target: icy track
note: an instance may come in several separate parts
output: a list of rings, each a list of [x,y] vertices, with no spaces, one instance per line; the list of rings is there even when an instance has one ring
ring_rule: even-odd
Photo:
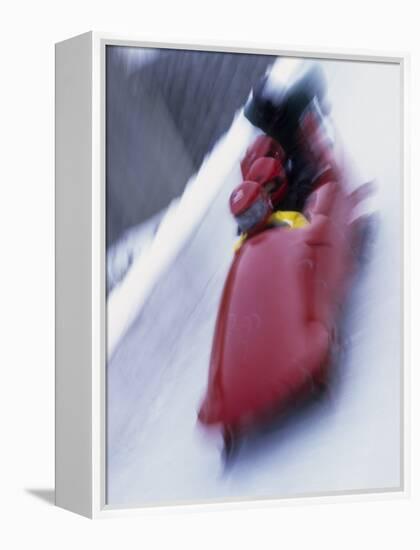
[[[401,284],[400,261],[401,240],[400,121],[400,92],[398,67],[391,65],[325,61],[323,65],[328,78],[333,120],[358,172],[353,185],[371,179],[376,179],[378,190],[373,207],[378,209],[381,221],[370,261],[358,279],[351,296],[345,324],[343,351],[335,382],[328,398],[312,404],[269,431],[245,441],[234,464],[225,471],[220,456],[221,441],[219,434],[207,435],[197,423],[196,414],[206,387],[210,349],[219,299],[232,254],[235,231],[227,206],[230,190],[241,181],[238,160],[253,136],[253,130],[241,114],[204,164],[197,177],[171,215],[175,216],[182,203],[199,181],[211,188],[204,202],[198,202],[194,220],[182,218],[182,235],[174,235],[173,223],[159,236],[160,244],[148,272],[140,276],[145,267],[134,265],[127,279],[110,297],[108,324],[113,332],[108,364],[107,409],[107,501],[111,506],[130,506],[250,498],[263,498],[396,488],[400,485],[401,370]]]

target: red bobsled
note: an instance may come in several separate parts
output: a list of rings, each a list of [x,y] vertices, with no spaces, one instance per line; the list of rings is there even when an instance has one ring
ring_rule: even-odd
[[[266,230],[245,241],[234,257],[223,291],[214,334],[207,391],[198,415],[200,421],[207,425],[218,425],[236,432],[263,419],[272,412],[281,410],[326,383],[329,372],[331,351],[337,324],[354,267],[355,227],[351,220],[357,194],[348,194],[340,183],[326,180],[308,199],[305,214],[310,222],[308,226],[298,229],[279,227]]]

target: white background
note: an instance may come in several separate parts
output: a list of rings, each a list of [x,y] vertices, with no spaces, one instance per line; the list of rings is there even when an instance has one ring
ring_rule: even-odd
[[[15,2],[1,7],[0,88],[0,146],[1,332],[0,435],[1,547],[6,548],[157,548],[341,548],[418,548],[420,541],[418,525],[420,493],[418,471],[419,453],[417,343],[418,253],[415,249],[418,224],[414,219],[418,197],[419,164],[416,154],[419,144],[420,47],[418,20],[414,10],[415,2],[304,2],[294,1],[238,2],[214,1],[203,4],[197,1],[126,2],[87,1],[57,2],[41,1],[35,2]],[[411,90],[410,119],[412,179],[410,203],[412,243],[410,257],[412,350],[407,348],[410,369],[412,442],[410,446],[411,464],[411,498],[404,500],[381,499],[370,502],[348,502],[309,504],[215,508],[185,512],[177,510],[148,512],[139,517],[92,522],[55,508],[29,491],[53,488],[54,293],[53,176],[54,125],[54,42],[91,29],[108,31],[140,38],[204,42],[208,40],[238,41],[259,45],[330,47],[411,53]]]

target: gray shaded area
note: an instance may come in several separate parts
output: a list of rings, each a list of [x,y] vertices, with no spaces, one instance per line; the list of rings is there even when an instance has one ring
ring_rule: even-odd
[[[181,194],[189,178],[197,171],[205,156],[231,124],[235,113],[244,103],[253,85],[264,73],[275,58],[271,56],[174,50],[147,50],[140,48],[107,46],[107,248],[120,238],[125,230],[146,220],[167,206],[171,200]]]
[[[56,44],[56,63],[55,190],[55,353],[55,488],[57,505],[91,518],[93,500],[92,487],[92,257],[92,33],[87,34]]]
[[[28,488],[30,489],[25,489],[25,492],[43,501],[48,504],[53,505],[55,504],[55,490],[53,489],[36,489]]]

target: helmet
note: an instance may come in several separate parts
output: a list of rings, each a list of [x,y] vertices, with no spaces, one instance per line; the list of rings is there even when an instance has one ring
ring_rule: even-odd
[[[264,157],[254,161],[249,170],[247,176],[247,180],[256,181],[268,194],[274,207],[278,205],[286,194],[288,186],[288,180],[281,161],[274,158]]]
[[[268,157],[276,159],[284,164],[285,160],[285,154],[281,146],[273,139],[266,135],[259,135],[249,148],[248,148],[244,157],[241,161],[241,170],[243,179],[253,179],[246,177],[253,163],[259,158]]]
[[[257,182],[246,180],[234,189],[230,197],[230,208],[231,212],[235,218],[241,232],[251,235],[256,233],[264,228],[270,215],[272,214],[273,208],[268,194],[262,186]]]

